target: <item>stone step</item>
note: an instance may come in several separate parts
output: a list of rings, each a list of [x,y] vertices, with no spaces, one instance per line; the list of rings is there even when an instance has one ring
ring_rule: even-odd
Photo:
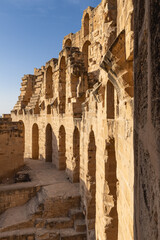
[[[69,217],[65,217],[63,218],[55,218],[47,219],[45,223],[45,228],[48,229],[61,229],[72,228],[74,226],[74,222],[73,219],[67,218]]]
[[[85,232],[86,230],[86,225],[85,220],[79,219],[74,222],[74,227],[76,232]]]
[[[60,239],[60,235],[59,231],[50,231],[43,228],[42,229],[38,229],[35,236],[35,240],[58,240]]]
[[[0,233],[0,240],[22,240],[24,239],[29,240],[33,240],[35,239],[36,229],[34,228],[30,228],[26,229],[23,229],[11,231],[3,232],[5,233]]]
[[[33,222],[31,221],[32,219],[28,217],[27,211],[26,208],[26,203],[25,205],[12,208],[11,208],[7,210],[2,214],[0,216],[0,232],[10,231],[23,228],[28,228],[33,227]]]
[[[13,231],[18,229],[18,230],[26,228],[26,229],[29,228],[33,228],[34,226],[34,222],[30,219],[23,222],[19,223],[13,225],[0,228],[0,233],[5,232]]]
[[[74,208],[76,209],[70,209],[69,211],[69,215],[72,219],[76,220],[77,219],[84,219],[84,215],[82,210],[80,209]]]
[[[26,229],[19,229],[21,230],[8,231],[4,233],[0,233],[0,240],[40,240],[85,240],[87,239],[86,234],[86,232],[76,232],[73,228],[63,229],[59,230],[61,231],[52,231],[44,229],[38,229],[38,230],[35,228],[30,228]]]
[[[87,238],[86,232],[77,232],[73,229],[72,228],[70,229],[64,229],[60,231],[60,240],[86,240]]]
[[[66,198],[60,198],[62,197],[55,199],[50,199],[46,200],[44,206],[43,217],[48,218],[52,218],[67,217],[70,209],[74,207],[75,208],[79,208],[80,204],[80,196],[70,196]]]

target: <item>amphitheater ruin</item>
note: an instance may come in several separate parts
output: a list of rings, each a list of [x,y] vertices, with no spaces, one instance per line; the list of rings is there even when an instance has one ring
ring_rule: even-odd
[[[158,44],[160,40],[160,13],[160,3],[156,0],[104,0],[95,8],[89,7],[83,12],[81,29],[75,34],[71,33],[64,37],[62,49],[57,60],[53,58],[46,63],[40,69],[34,68],[34,74],[23,75],[20,95],[10,115],[4,115],[0,120],[0,240],[82,240],[86,239],[91,240],[160,240],[160,167],[159,163],[160,157],[159,147],[160,139],[160,112],[159,108],[160,90],[159,80],[160,76],[160,48]],[[16,174],[16,182],[7,183],[7,179],[12,179],[12,173]]]

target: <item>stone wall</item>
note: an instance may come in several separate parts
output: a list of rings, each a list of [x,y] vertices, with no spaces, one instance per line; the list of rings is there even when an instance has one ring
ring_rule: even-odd
[[[7,118],[1,118],[0,121],[0,179],[7,176],[16,170],[24,164],[23,153],[24,155],[24,135],[23,124],[19,122],[11,122],[11,119]]]
[[[135,17],[135,34],[134,57],[134,70],[135,92],[135,109],[134,120],[135,124],[134,137],[135,167],[135,199],[134,203],[135,221],[135,240],[141,240],[160,239],[160,204],[159,200],[160,192],[160,150],[159,152],[160,144],[160,59],[160,23],[160,2],[157,0],[154,1],[150,0],[141,1],[137,0],[134,1]]]
[[[133,239],[133,185],[134,173],[133,150],[133,98],[134,94],[133,87],[133,40],[132,17],[133,10],[132,1],[109,1],[104,0],[95,8],[89,7],[83,12],[81,29],[76,34],[71,33],[64,37],[62,49],[58,59],[52,59],[39,69],[34,69],[34,75],[26,75],[22,80],[22,90],[19,99],[12,112],[12,119],[16,121],[23,121],[25,128],[25,157],[50,161],[60,170],[65,170],[71,182],[79,182],[82,201],[82,206],[86,219],[88,239],[110,239],[115,240],[120,239],[129,240]],[[124,10],[123,15],[120,4],[124,4]],[[122,15],[124,19],[121,23]]]

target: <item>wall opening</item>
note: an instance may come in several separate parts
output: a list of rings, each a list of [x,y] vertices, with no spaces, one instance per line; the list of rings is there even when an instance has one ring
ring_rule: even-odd
[[[32,158],[34,159],[38,159],[39,157],[39,131],[38,126],[35,122],[35,124],[33,124],[32,129]]]
[[[52,128],[50,124],[48,124],[46,128],[46,162],[52,162]]]
[[[84,37],[86,37],[89,33],[89,14],[87,13],[84,18]]]
[[[94,132],[92,131],[91,131],[89,136],[88,153],[88,180],[87,180],[89,183],[89,191],[91,195],[91,197],[88,201],[87,214],[87,219],[94,219],[95,221],[96,215],[96,148]]]
[[[89,61],[89,46],[91,45],[90,41],[86,41],[83,46],[82,51],[84,58],[84,63],[86,71],[88,71]]]
[[[53,96],[53,88],[52,73],[52,68],[50,65],[47,69],[46,74],[46,99],[54,97]]]
[[[50,103],[47,107],[47,114],[51,114],[51,106]]]
[[[106,97],[107,105],[107,119],[114,119],[115,115],[115,111],[114,107],[115,109],[114,98],[114,87],[112,83],[108,80],[107,85],[107,99]]]
[[[74,169],[73,178],[73,182],[79,182],[80,176],[80,135],[79,131],[77,127],[75,127],[73,135],[73,159],[75,167]]]
[[[66,169],[66,135],[64,126],[62,125],[59,130],[59,169],[62,170]]]
[[[65,47],[72,47],[72,43],[71,39],[67,39],[65,42]]]
[[[65,113],[66,103],[66,64],[64,55],[61,59],[60,65],[59,84],[59,113],[61,114]]]
[[[106,152],[105,171],[105,187],[104,208],[106,219],[108,219],[106,226],[106,231],[105,229],[107,239],[117,240],[118,238],[118,222],[117,203],[117,172],[116,174],[117,169],[117,165],[115,151],[115,143],[114,139],[111,139],[109,143],[107,141],[106,144]],[[107,200],[110,199],[110,201]]]

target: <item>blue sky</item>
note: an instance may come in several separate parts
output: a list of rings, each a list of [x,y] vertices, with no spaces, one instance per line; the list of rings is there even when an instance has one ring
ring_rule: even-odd
[[[102,0],[0,0],[0,115],[3,113],[9,113],[16,102],[20,93],[20,88],[21,78],[25,74],[33,74],[34,67],[40,68],[47,61],[53,57],[57,57],[62,48],[62,43],[63,37],[71,32],[75,33],[80,29],[83,10],[90,6],[96,7]]]

